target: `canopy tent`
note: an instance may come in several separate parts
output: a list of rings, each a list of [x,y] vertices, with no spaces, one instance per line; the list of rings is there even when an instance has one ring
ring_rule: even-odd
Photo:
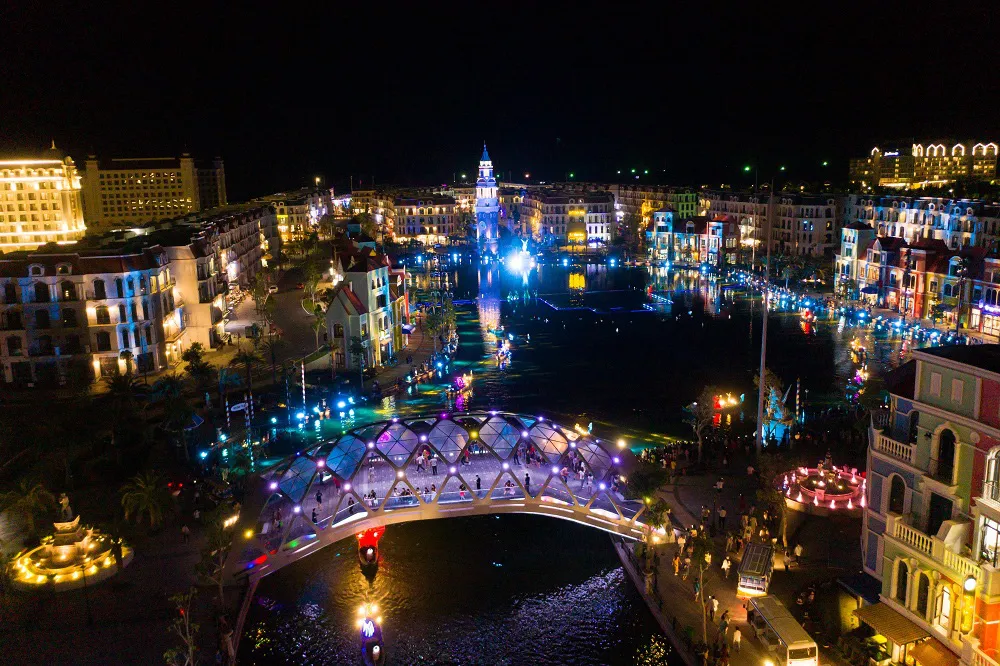
[[[910,620],[888,606],[883,602],[853,610],[853,614],[860,620],[897,645],[905,645],[928,637],[929,633]]]

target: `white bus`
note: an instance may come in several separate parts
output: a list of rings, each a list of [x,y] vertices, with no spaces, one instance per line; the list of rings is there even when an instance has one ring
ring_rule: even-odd
[[[818,645],[792,616],[784,605],[775,597],[769,595],[751,599],[748,620],[754,634],[774,657],[777,666],[819,666]]]

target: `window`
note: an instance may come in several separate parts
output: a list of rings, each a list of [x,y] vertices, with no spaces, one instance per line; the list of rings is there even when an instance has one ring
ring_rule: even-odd
[[[123,282],[121,278],[116,278],[115,280],[116,292],[117,298],[124,298],[124,293]]]
[[[930,394],[934,397],[940,397],[941,391],[941,385],[942,377],[940,373],[931,373],[930,384]]]
[[[937,598],[936,604],[935,623],[950,633],[951,627],[952,602],[951,591],[947,586],[943,586]]]
[[[111,351],[110,334],[104,330],[96,334],[97,351],[102,352]]]
[[[47,284],[39,282],[35,282],[34,285],[34,302],[41,303],[45,303],[50,302],[50,292]]]
[[[124,349],[131,347],[130,340],[130,335],[128,330],[121,330],[121,343],[122,341],[121,347]]]
[[[17,303],[17,299],[16,288],[13,282],[7,282],[4,286],[4,303],[9,304]]]
[[[906,602],[907,591],[909,575],[909,571],[908,567],[904,561],[900,560],[897,565],[895,599],[905,606]]]
[[[889,502],[889,506],[888,510],[899,515],[904,515],[904,509],[906,488],[905,483],[900,476],[895,474],[891,476]]]
[[[127,321],[126,309],[124,304],[118,304],[119,316],[119,320],[118,318],[119,323],[123,323]]]
[[[104,281],[100,279],[94,280],[94,300],[102,300],[107,298],[106,293],[106,289]]]
[[[952,402],[961,403],[963,399],[964,385],[964,381],[957,379],[953,379],[951,387],[951,398]]]
[[[980,543],[980,562],[987,562],[994,566],[996,566],[1000,557],[1000,524],[990,518],[984,517],[981,530]]]
[[[953,475],[956,449],[956,435],[949,429],[945,429],[940,433],[939,438],[937,461],[937,472],[936,476],[950,483]]]
[[[75,284],[69,281],[63,281],[60,285],[60,296],[62,301],[75,301],[77,297],[76,294],[76,288]]]
[[[929,589],[929,577],[925,574],[918,574],[918,585],[916,605],[916,609],[920,616],[926,618],[928,605]]]
[[[46,329],[50,328],[51,323],[49,314],[47,310],[42,309],[35,312],[35,327],[39,329]]]
[[[7,337],[7,351],[9,356],[21,356],[22,342],[21,337],[14,336]]]
[[[62,324],[64,328],[75,328],[77,325],[77,320],[76,311],[71,308],[64,308],[62,311]]]

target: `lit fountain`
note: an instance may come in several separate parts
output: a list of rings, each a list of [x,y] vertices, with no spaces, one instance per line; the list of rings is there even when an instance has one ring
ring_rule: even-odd
[[[785,503],[789,509],[815,515],[827,515],[832,511],[839,511],[857,515],[865,505],[866,479],[856,469],[840,468],[831,465],[828,457],[826,464],[820,462],[816,468],[801,467],[778,477],[775,483],[785,496]]]
[[[80,525],[80,515],[68,522],[54,522],[55,534],[42,538],[42,545],[21,554],[15,559],[12,579],[15,586],[21,589],[36,589],[50,584],[57,592],[99,583],[115,575],[118,571],[114,554],[115,546],[110,536],[102,534],[98,529]],[[133,550],[122,542],[120,556],[122,569],[132,561]]]

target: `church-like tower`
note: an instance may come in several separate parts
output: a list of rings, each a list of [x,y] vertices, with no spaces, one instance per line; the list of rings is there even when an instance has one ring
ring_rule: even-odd
[[[476,204],[475,208],[477,223],[477,232],[480,242],[488,243],[495,248],[498,236],[499,210],[498,188],[493,173],[493,166],[484,141],[484,147],[479,165],[479,169],[476,187]]]

